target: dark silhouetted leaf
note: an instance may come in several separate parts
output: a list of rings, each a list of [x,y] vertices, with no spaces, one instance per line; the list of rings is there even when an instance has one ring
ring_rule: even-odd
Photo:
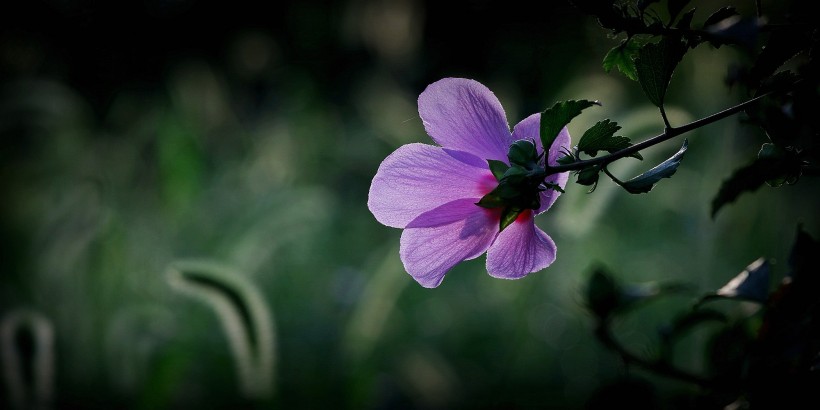
[[[541,114],[540,127],[540,139],[545,150],[549,150],[559,133],[570,121],[581,113],[581,111],[593,105],[600,105],[598,101],[578,100],[567,100],[569,101],[558,102],[546,110]]]
[[[584,409],[589,410],[601,410],[622,409],[627,408],[631,410],[654,410],[662,408],[661,404],[661,400],[654,384],[648,381],[632,376],[626,376],[610,382],[595,390],[589,400]]]
[[[724,19],[705,29],[710,33],[710,42],[713,46],[718,47],[723,44],[734,44],[745,47],[748,50],[752,50],[756,47],[758,35],[763,22],[756,18],[746,18],[736,15]]]
[[[660,179],[671,177],[676,171],[688,147],[688,140],[684,140],[683,145],[677,153],[665,161],[650,170],[623,183],[622,187],[631,193],[636,194],[649,192]]]
[[[691,0],[668,0],[667,4],[667,8],[670,16],[670,24],[675,21],[678,15],[683,9]]]
[[[632,145],[629,138],[621,136],[612,135],[621,128],[618,124],[607,119],[599,122],[585,132],[579,141],[577,148],[579,152],[583,152],[590,156],[595,157],[599,151],[606,151],[610,153],[626,148]],[[630,156],[639,159],[643,159],[639,152]]]
[[[770,264],[765,258],[760,258],[748,266],[739,274],[725,285],[714,293],[704,296],[699,303],[699,304],[709,300],[723,298],[757,302],[763,304],[768,299],[770,283]]]
[[[662,107],[669,82],[674,71],[687,49],[685,45],[678,39],[670,37],[664,37],[660,42],[647,44],[638,53],[635,63],[638,79],[645,93],[652,103],[658,107]]]
[[[638,0],[637,3],[639,10],[643,11],[652,4],[655,3],[659,2],[661,0]]]
[[[680,19],[676,25],[677,28],[684,29],[690,29],[692,20],[696,9],[694,8],[684,14]],[[691,44],[690,47],[694,47]]]
[[[706,363],[711,373],[715,375],[715,379],[721,381],[730,385],[739,383],[746,363],[747,356],[749,351],[748,347],[752,340],[752,336],[748,331],[746,326],[738,325],[724,327],[710,338],[706,352]]]
[[[789,261],[791,271],[769,299],[756,338],[752,357],[747,368],[748,380],[765,390],[750,397],[750,401],[764,403],[766,408],[804,408],[807,401],[815,400],[820,375],[809,370],[816,365],[820,348],[820,333],[817,328],[820,321],[820,305],[817,298],[820,293],[820,271],[817,260],[820,253],[820,244],[804,231],[801,226],[798,231]],[[770,389],[777,390],[765,392]]]
[[[603,149],[604,148],[598,148],[602,145],[606,145],[606,141],[612,138],[615,132],[622,128],[615,122],[605,119],[595,124],[584,133],[578,143],[578,150],[586,153],[591,156],[596,156],[598,150]]]
[[[725,19],[739,14],[733,6],[726,6],[719,9],[707,18],[703,25],[704,28],[708,28],[710,26],[718,23]]]
[[[713,218],[723,206],[734,201],[742,194],[748,192],[753,192],[766,183],[772,186],[778,186],[784,183],[794,183],[800,176],[801,170],[799,157],[792,152],[783,150],[772,144],[764,144],[755,160],[749,164],[738,169],[725,181],[721,185],[720,189],[711,202],[711,214]]]
[[[587,307],[601,319],[606,319],[619,307],[621,300],[621,289],[620,285],[604,268],[599,268],[594,271],[587,284],[586,301]]]
[[[803,50],[807,49],[810,45],[808,41],[809,37],[802,34],[798,30],[783,29],[779,29],[772,32],[767,41],[765,46],[757,57],[749,73],[749,87],[757,88],[766,78],[770,76],[780,67],[786,62]]]
[[[790,271],[789,276],[792,281],[800,281],[800,284],[805,285],[814,292],[819,291],[816,287],[820,285],[820,270],[818,260],[818,255],[820,255],[820,242],[815,239],[810,235],[800,226],[798,228],[794,243],[789,256],[789,261]]]
[[[614,0],[569,0],[573,5],[584,13],[595,16],[602,27],[613,30],[615,32],[625,31],[631,27],[639,26],[643,23],[639,19],[631,17],[624,10],[618,6]]]
[[[769,174],[773,165],[771,159],[758,159],[751,163],[734,171],[731,177],[723,182],[717,194],[713,199],[711,205],[711,215],[713,218],[723,206],[736,200],[743,192],[753,192],[763,185]]]

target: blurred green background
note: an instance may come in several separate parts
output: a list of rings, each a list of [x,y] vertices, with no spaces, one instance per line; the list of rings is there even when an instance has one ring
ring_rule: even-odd
[[[483,257],[457,266],[438,289],[422,289],[404,272],[398,254],[399,230],[379,225],[365,207],[369,183],[382,159],[405,142],[429,142],[416,111],[416,97],[430,83],[444,77],[469,77],[486,84],[499,97],[512,124],[563,99],[598,99],[604,106],[588,110],[569,126],[575,141],[586,128],[605,117],[620,122],[624,134],[638,141],[663,131],[661,118],[633,81],[601,69],[599,62],[616,41],[566,2],[551,2],[543,13],[527,2],[384,0],[245,2],[148,0],[126,4],[80,0],[43,0],[10,4],[0,15],[0,309],[3,378],[0,406],[56,408],[583,408],[599,390],[626,374],[620,359],[596,343],[582,293],[591,268],[602,262],[625,281],[683,281],[701,292],[717,289],[759,256],[774,258],[775,281],[782,277],[797,224],[818,237],[817,181],[755,192],[710,218],[709,203],[724,178],[755,155],[766,136],[733,117],[689,134],[690,150],[676,175],[645,195],[629,195],[604,179],[593,194],[575,183],[537,223],[556,240],[559,257],[552,267],[518,281],[499,281],[486,275]],[[727,68],[748,58],[726,47],[716,50],[704,45],[685,56],[666,96],[673,125],[701,117],[739,102],[743,95],[723,84]],[[618,323],[619,336],[635,351],[650,353],[655,330],[692,302],[695,293],[662,300]],[[623,160],[612,172],[629,178],[675,152],[679,146],[672,142],[645,151],[645,161]],[[679,361],[695,371],[706,368],[700,347],[708,335],[696,332],[678,347]],[[630,371],[658,383],[655,395],[685,404],[693,389],[634,370]],[[698,1],[700,22],[719,6]],[[753,1],[738,1],[740,11],[752,10]]]

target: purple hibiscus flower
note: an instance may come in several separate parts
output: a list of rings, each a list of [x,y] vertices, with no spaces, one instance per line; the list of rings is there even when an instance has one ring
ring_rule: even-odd
[[[547,267],[556,259],[556,246],[550,237],[535,225],[534,216],[549,209],[560,193],[543,185],[536,192],[532,208],[522,209],[513,222],[501,229],[500,222],[505,209],[476,205],[480,200],[498,186],[499,182],[491,170],[488,160],[502,161],[509,166],[508,152],[515,141],[523,140],[532,141],[539,155],[544,151],[539,137],[540,113],[532,114],[516,125],[511,134],[502,105],[490,90],[477,81],[457,78],[445,78],[428,86],[418,99],[419,113],[427,132],[439,146],[415,143],[402,146],[382,161],[369,190],[368,207],[379,222],[390,227],[403,228],[400,243],[400,256],[406,270],[420,285],[430,288],[439,286],[448,271],[461,261],[475,258],[487,252],[486,268],[489,274],[495,278],[517,279]],[[565,127],[559,134],[545,156],[550,165],[556,165],[562,150],[569,149],[570,137]],[[547,176],[545,183],[564,187],[568,178],[568,172]]]

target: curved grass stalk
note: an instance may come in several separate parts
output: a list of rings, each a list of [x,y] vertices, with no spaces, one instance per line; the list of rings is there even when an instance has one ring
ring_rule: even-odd
[[[27,309],[17,309],[6,314],[0,323],[0,350],[2,354],[3,374],[12,408],[19,409],[43,409],[50,408],[53,396],[55,368],[54,329],[50,320],[41,313]],[[24,346],[27,342],[31,346]]]
[[[249,279],[229,267],[213,261],[194,259],[174,261],[167,269],[167,278],[173,288],[185,294],[198,299],[211,307],[216,314],[228,340],[234,362],[241,393],[244,397],[252,399],[268,399],[273,395],[276,340],[273,315],[263,296]]]

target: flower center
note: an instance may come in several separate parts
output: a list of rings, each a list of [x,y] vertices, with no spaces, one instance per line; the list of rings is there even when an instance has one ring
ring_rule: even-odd
[[[477,205],[486,208],[502,208],[500,227],[502,230],[516,219],[524,210],[540,208],[540,193],[548,188],[543,184],[546,173],[545,169],[541,162],[544,153],[539,155],[533,141],[519,140],[512,144],[508,153],[509,165],[501,161],[488,160],[491,171],[499,182],[497,187],[480,199]]]

